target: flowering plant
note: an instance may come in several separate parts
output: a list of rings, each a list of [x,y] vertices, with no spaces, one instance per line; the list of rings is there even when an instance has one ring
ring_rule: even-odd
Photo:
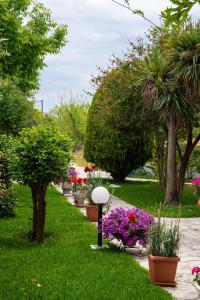
[[[111,213],[103,219],[103,233],[105,238],[109,241],[116,239],[119,241],[121,241],[124,246],[128,246],[130,247],[134,246],[137,241],[140,245],[145,246],[147,245],[148,231],[150,226],[154,221],[154,216],[150,215],[144,210],[136,208],[132,208],[125,210],[122,208],[118,208],[111,211]]]
[[[82,188],[88,185],[90,185],[90,184],[86,178],[74,177],[73,177],[70,179],[73,185],[73,189],[74,193],[78,188],[79,190],[84,189]]]
[[[192,186],[194,186],[194,192],[199,198],[200,194],[200,178],[195,178],[197,179],[193,179],[192,182]]]
[[[192,271],[192,275],[196,274],[195,275],[195,277],[193,281],[196,282],[197,282],[197,283],[200,287],[200,267],[193,267]]]
[[[69,168],[67,173],[69,178],[77,177],[78,175],[78,174],[75,168],[73,167],[71,167]]]

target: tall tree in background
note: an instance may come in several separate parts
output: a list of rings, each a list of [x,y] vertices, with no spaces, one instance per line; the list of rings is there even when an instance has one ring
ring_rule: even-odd
[[[1,45],[3,51],[8,54],[0,57],[1,75],[3,79],[9,77],[26,95],[30,95],[39,88],[39,76],[40,72],[45,66],[44,60],[46,55],[51,54],[57,54],[66,42],[65,37],[67,30],[66,25],[59,25],[51,19],[51,12],[41,3],[31,0],[0,0],[0,38],[4,40]]]
[[[91,106],[88,115],[84,148],[84,157],[106,171],[111,173],[111,175],[116,182],[120,182],[124,180],[127,175],[132,171],[142,166],[151,158],[152,152],[152,139],[148,118],[144,112],[143,107],[143,102],[140,95],[133,86],[134,77],[132,75],[130,64],[127,63],[120,67],[114,68],[107,73],[102,80],[93,98]]]

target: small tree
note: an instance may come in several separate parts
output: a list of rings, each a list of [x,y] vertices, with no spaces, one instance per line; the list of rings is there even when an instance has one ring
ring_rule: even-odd
[[[19,144],[16,150],[18,156],[18,160],[16,166],[15,173],[18,179],[31,188],[33,205],[32,241],[43,242],[44,238],[45,216],[45,206],[46,208],[45,196],[48,185],[51,181],[56,179],[66,174],[66,169],[68,166],[71,159],[71,143],[69,139],[61,133],[56,126],[49,122],[44,122],[44,123],[29,129],[24,130],[20,133]]]

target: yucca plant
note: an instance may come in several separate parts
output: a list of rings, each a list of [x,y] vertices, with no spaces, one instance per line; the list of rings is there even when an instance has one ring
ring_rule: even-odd
[[[169,38],[168,42],[169,48],[168,55],[172,66],[171,73],[176,80],[177,84],[183,86],[184,91],[187,99],[196,102],[200,102],[200,22],[195,23],[189,22],[191,23],[186,24],[184,28],[179,32]]]

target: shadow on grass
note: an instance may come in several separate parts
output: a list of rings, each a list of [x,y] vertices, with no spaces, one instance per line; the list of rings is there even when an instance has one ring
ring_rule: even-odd
[[[43,244],[38,244],[37,242],[33,241],[31,241],[31,232],[21,232],[11,237],[0,237],[0,249],[6,249],[4,248],[13,249],[29,249],[36,246],[41,246],[47,243],[50,245],[52,241],[53,242],[59,239],[59,235],[54,233],[50,233],[50,232],[45,233],[44,242]]]

